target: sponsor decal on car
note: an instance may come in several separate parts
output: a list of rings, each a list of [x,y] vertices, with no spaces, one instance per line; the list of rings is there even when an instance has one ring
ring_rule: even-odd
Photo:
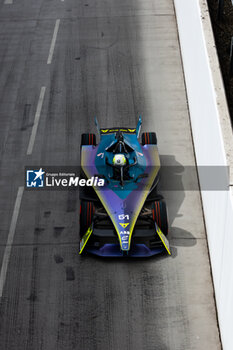
[[[119,220],[125,220],[125,219],[129,220],[129,215],[127,214],[122,214],[118,215]]]
[[[130,235],[130,232],[128,231],[120,231],[120,235]]]
[[[130,223],[118,223],[124,228],[126,228],[129,224]]]
[[[125,241],[129,239],[129,235],[126,235],[121,237],[122,241]]]

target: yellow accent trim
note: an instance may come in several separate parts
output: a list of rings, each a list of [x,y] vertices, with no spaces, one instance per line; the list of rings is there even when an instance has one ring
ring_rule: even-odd
[[[92,226],[90,226],[87,231],[84,235],[81,241],[80,242],[81,249],[80,249],[79,253],[80,255],[83,251],[93,231]],[[83,244],[81,243],[83,242]],[[81,245],[82,244],[82,247]]]
[[[135,133],[136,131],[136,129],[124,128],[114,128],[110,129],[100,129],[101,133],[113,133],[119,131],[126,133]]]
[[[129,224],[130,223],[118,223],[124,228],[126,228]]]
[[[170,256],[171,254],[169,247],[170,249],[169,244],[169,243],[167,239],[162,232],[158,226],[157,228],[157,232],[161,240],[167,251]]]

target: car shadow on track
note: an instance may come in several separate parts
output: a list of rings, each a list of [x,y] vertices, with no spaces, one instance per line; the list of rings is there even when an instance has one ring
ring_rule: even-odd
[[[176,160],[175,156],[171,155],[160,155],[161,164],[160,181],[159,190],[162,194],[167,204],[169,224],[170,228],[168,237],[170,242],[171,250],[173,259],[177,256],[177,247],[190,247],[196,245],[196,241],[195,232],[192,231],[194,226],[196,226],[201,214],[198,207],[200,203],[199,185],[196,166],[189,166],[183,165]],[[179,221],[182,227],[176,227],[177,221]],[[185,230],[183,227],[190,227],[190,231]]]

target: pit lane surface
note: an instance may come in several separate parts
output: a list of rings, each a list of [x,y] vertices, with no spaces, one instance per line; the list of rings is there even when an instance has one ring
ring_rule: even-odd
[[[82,132],[95,132],[93,116],[97,115],[101,126],[135,126],[139,114],[143,114],[143,131],[156,131],[162,163],[168,165],[195,165],[184,81],[173,2],[169,0],[155,1],[124,0],[94,1],[57,0],[47,1],[11,1],[0,2],[0,150],[1,154],[0,173],[0,262],[2,267],[14,217],[14,207],[19,187],[24,185],[24,165],[70,165],[79,164],[79,152],[80,136]],[[6,273],[6,279],[0,281],[3,289],[0,310],[0,349],[39,349],[137,349],[154,350],[221,349],[220,345],[207,247],[199,191],[187,191],[183,188],[178,191],[163,191],[169,210],[172,257],[165,256],[147,260],[103,260],[92,257],[82,258],[78,256],[78,216],[79,212],[78,193],[68,192],[23,192]],[[182,185],[182,172],[174,174],[176,181]],[[35,135],[31,152],[27,151],[34,130]],[[44,98],[40,101],[41,91],[45,88]],[[189,181],[198,182],[194,175]]]

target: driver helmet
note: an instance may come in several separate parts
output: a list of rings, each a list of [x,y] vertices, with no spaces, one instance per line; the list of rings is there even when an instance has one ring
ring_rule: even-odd
[[[117,166],[125,166],[127,162],[126,159],[126,157],[122,154],[116,154],[113,158],[113,164]]]

